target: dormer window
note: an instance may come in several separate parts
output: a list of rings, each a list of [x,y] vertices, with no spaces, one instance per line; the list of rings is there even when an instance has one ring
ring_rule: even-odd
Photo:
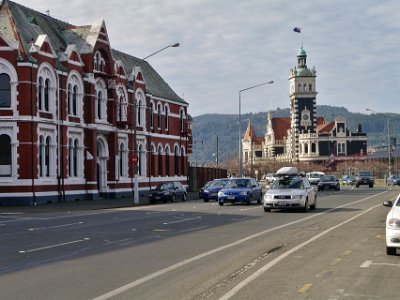
[[[105,61],[100,52],[98,50],[95,54],[94,59],[94,64],[93,62],[94,68],[94,70],[100,72],[105,72]]]

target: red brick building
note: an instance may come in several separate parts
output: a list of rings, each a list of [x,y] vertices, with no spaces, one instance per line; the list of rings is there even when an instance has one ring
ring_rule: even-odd
[[[147,62],[133,56],[112,49],[104,21],[86,26],[75,26],[7,0],[1,2],[0,11],[0,205],[30,205],[60,201],[70,201],[103,197],[114,198],[134,195],[134,190],[145,193],[160,182],[177,181],[187,185],[187,166],[192,142],[191,135],[191,120],[188,114],[188,103],[176,94],[154,69]],[[132,162],[134,157],[139,159],[136,167]]]

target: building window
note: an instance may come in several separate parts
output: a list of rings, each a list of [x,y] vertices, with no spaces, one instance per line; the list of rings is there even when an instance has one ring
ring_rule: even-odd
[[[338,155],[343,154],[345,154],[346,150],[345,149],[345,143],[338,143],[337,146],[337,151]]]
[[[50,83],[49,79],[47,79],[45,80],[44,93],[44,109],[45,111],[49,111],[49,87]]]
[[[97,101],[97,114],[96,114],[98,119],[102,119],[102,92],[100,91],[98,91],[97,96],[96,103]]]
[[[141,176],[143,174],[142,169],[144,161],[143,155],[146,153],[143,151],[143,149],[142,145],[139,145],[138,150],[138,168],[137,170],[139,175]]]
[[[311,151],[312,153],[316,153],[316,145],[317,144],[313,143],[311,145]]]
[[[170,176],[170,150],[168,146],[165,151],[165,161],[166,175],[169,176]]]
[[[142,101],[140,100],[138,101],[137,110],[137,125],[140,126],[142,125],[141,114],[141,109],[142,111],[141,105],[142,107]]]
[[[78,87],[75,85],[73,88],[72,106],[72,113],[75,117],[77,114],[77,103],[78,91]]]
[[[185,164],[184,153],[184,149],[182,146],[181,151],[181,162],[180,175],[184,175],[185,169]]]
[[[121,86],[120,86],[117,91],[118,102],[117,105],[118,105],[117,120],[121,122],[126,121],[127,121],[127,105],[128,107],[126,92],[125,94],[125,89]]]
[[[298,84],[298,91],[302,91],[302,87],[301,84]]]
[[[39,176],[43,177],[44,175],[43,167],[44,165],[44,150],[45,152],[44,137],[42,136],[40,136],[39,141],[40,141],[39,144]]]
[[[41,77],[39,77],[38,90],[38,102],[39,110],[40,110],[44,109],[42,107],[43,104],[42,103],[43,87],[43,78]]]
[[[68,154],[69,152],[68,158],[69,158],[68,162],[69,172],[68,172],[70,177],[72,177],[74,173],[74,152],[75,154],[74,149],[73,140],[71,139],[69,139],[68,148]]]
[[[150,156],[150,160],[151,172],[151,176],[155,176],[155,149],[153,144],[151,147]]]
[[[182,109],[180,112],[180,129],[182,133],[184,130],[184,113]]]
[[[67,99],[68,112],[69,116],[71,114],[72,98],[72,89],[71,84],[68,84]]]
[[[96,94],[96,100],[95,98],[96,103],[95,107],[96,111],[96,116],[97,120],[99,120],[106,121],[107,117],[107,92],[105,86],[105,84],[103,80],[98,80],[96,83],[96,88],[95,86]]]
[[[165,130],[168,130],[169,126],[169,110],[168,106],[165,106]]]
[[[309,91],[312,91],[312,84],[309,84]]]
[[[158,104],[157,109],[158,126],[158,128],[160,128],[162,127],[161,121],[162,123],[162,113],[161,104]]]
[[[11,175],[12,156],[11,151],[11,139],[8,135],[4,134],[3,134],[1,135],[0,136],[0,154],[1,152],[0,159],[0,177],[10,177]]]
[[[158,163],[159,175],[162,176],[163,176],[162,163],[163,162],[162,157],[162,148],[163,147],[159,146],[158,151]]]
[[[176,145],[174,152],[174,174],[177,175],[179,174],[179,149]]]
[[[50,176],[50,151],[51,141],[50,137],[48,137],[46,138],[45,153],[45,176],[48,177]]]
[[[5,108],[11,107],[11,91],[10,78],[8,74],[2,73],[4,74],[0,74],[0,108],[2,108],[7,107]]]
[[[153,128],[154,126],[154,108],[153,103],[150,103],[149,116],[150,123],[150,127]]]

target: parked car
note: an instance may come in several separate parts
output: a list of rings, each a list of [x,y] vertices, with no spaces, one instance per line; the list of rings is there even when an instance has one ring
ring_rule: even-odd
[[[168,200],[172,202],[173,202],[178,199],[183,200],[181,201],[186,201],[187,197],[187,192],[185,187],[179,182],[169,182],[165,183],[162,183],[157,185],[157,186],[154,190],[149,193],[149,201],[150,203],[154,203],[158,201],[167,202]]]
[[[277,177],[276,174],[272,173],[269,173],[265,175],[264,178],[267,184],[270,184],[274,182]]]
[[[199,199],[203,199],[203,195],[204,191],[205,190],[211,185],[212,181],[213,180],[206,182],[204,186],[201,189],[200,187],[199,194]]]
[[[355,184],[355,176],[349,175],[343,175],[342,180],[343,185],[351,185]]]
[[[398,185],[400,186],[400,175],[390,175],[387,179],[387,180],[386,184],[389,185],[393,185],[391,186]]]
[[[254,178],[230,178],[226,184],[218,193],[218,201],[219,205],[223,205],[226,203],[237,203],[235,202],[250,204],[253,200],[260,204],[262,200],[262,188],[257,182]]]
[[[341,190],[340,189],[340,183],[338,178],[334,175],[325,175],[321,177],[320,180],[317,185],[318,189],[318,191],[321,191],[327,189],[333,189],[337,191]]]
[[[374,184],[374,178],[372,172],[368,171],[360,171],[356,174],[355,181],[355,185],[357,188],[361,185],[367,185],[371,188],[373,188]]]
[[[321,177],[325,175],[325,173],[316,171],[312,172],[310,172],[306,173],[306,176],[309,181],[311,185],[317,185],[320,180]]]
[[[213,180],[209,186],[203,191],[203,198],[204,202],[208,202],[211,200],[218,200],[218,193],[225,185],[229,180],[228,178],[224,178],[220,179],[217,179]]]
[[[317,206],[317,195],[315,190],[306,177],[299,176],[296,168],[291,168],[288,167],[278,170],[277,174],[281,177],[276,179],[264,196],[263,203],[264,212],[268,212],[272,209],[301,209],[306,212],[310,209],[315,209]]]
[[[386,250],[387,255],[396,255],[397,249],[400,249],[400,193],[394,202],[390,201],[383,201],[383,205],[391,208],[387,215],[386,220]]]

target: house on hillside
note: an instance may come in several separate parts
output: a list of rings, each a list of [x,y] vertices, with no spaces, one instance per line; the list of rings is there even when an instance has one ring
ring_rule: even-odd
[[[326,122],[324,118],[316,115],[316,68],[309,69],[306,64],[307,54],[302,47],[297,54],[297,65],[289,73],[289,85],[290,117],[273,117],[271,112],[267,112],[267,119],[266,132],[263,138],[257,137],[250,121],[242,140],[243,162],[249,166],[255,163],[261,163],[270,161],[293,162],[312,162],[324,164],[328,168],[334,168],[334,163],[339,160],[344,160],[362,157],[367,154],[367,137],[359,124],[356,132],[352,132],[347,126],[346,119],[338,116],[333,122]]]
[[[0,6],[0,205],[33,205],[50,202],[97,198],[102,197],[113,198],[136,195],[147,191],[162,182],[177,181],[187,185],[188,157],[192,148],[191,129],[191,120],[188,113],[188,103],[176,94],[164,80],[147,62],[128,54],[112,49],[104,20],[89,25],[77,26],[56,19],[8,0],[3,0]]]

